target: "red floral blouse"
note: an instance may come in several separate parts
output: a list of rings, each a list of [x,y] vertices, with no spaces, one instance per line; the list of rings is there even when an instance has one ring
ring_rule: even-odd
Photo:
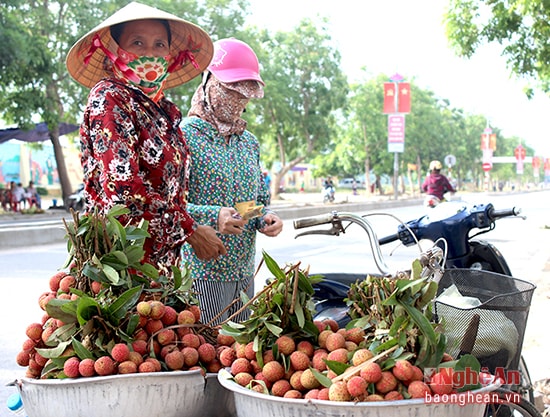
[[[145,241],[145,261],[162,270],[180,263],[180,251],[185,239],[194,231],[195,223],[186,210],[186,195],[188,176],[189,152],[180,130],[181,112],[175,105],[166,99],[161,99],[157,105],[137,89],[113,79],[104,79],[91,89],[80,130],[82,161],[87,209],[97,208],[104,213],[117,204],[125,205],[131,212],[121,220],[123,224],[127,221],[137,224],[142,218],[149,221],[149,232],[151,236]]]

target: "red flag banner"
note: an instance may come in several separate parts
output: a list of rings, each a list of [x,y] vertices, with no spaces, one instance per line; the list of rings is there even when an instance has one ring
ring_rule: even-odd
[[[395,89],[396,83],[385,82],[384,85],[384,91],[383,114],[387,114],[397,113],[396,104],[396,94]]]
[[[398,93],[398,113],[410,113],[411,105],[411,96],[410,83],[403,83],[397,83]]]

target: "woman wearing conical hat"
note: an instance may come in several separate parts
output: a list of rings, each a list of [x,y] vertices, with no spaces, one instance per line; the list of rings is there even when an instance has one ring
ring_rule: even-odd
[[[193,79],[207,67],[212,57],[213,47],[210,37],[200,28],[171,14],[134,2],[123,8],[81,38],[70,50],[66,62],[70,74],[79,83],[91,89],[80,130],[80,137],[87,209],[105,212],[117,204],[125,205],[131,212],[120,221],[138,224],[141,219],[148,220],[150,237],[146,240],[144,261],[169,274],[171,265],[179,265],[180,249],[186,240],[200,259],[214,259],[227,252],[212,227],[197,224],[186,210],[186,193],[188,177],[189,152],[179,127],[182,116],[178,107],[164,96],[164,91]]]

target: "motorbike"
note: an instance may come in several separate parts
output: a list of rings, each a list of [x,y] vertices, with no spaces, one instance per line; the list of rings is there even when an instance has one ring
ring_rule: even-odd
[[[369,275],[391,276],[390,268],[386,265],[381,252],[381,245],[398,241],[405,246],[417,245],[423,239],[433,241],[433,247],[421,253],[419,259],[420,263],[434,278],[438,282],[447,278],[445,271],[452,272],[472,271],[473,276],[479,275],[479,281],[472,280],[470,289],[474,295],[483,291],[503,293],[510,293],[514,284],[511,271],[502,253],[491,243],[476,237],[494,229],[496,220],[508,217],[525,218],[518,207],[497,209],[491,204],[471,204],[460,201],[451,201],[435,207],[425,215],[398,225],[396,233],[378,239],[371,223],[366,218],[353,213],[335,212],[294,220],[294,228],[298,230],[323,225],[330,225],[330,229],[312,229],[297,234],[296,238],[306,235],[317,234],[333,236],[343,235],[351,224],[356,224],[365,230],[374,260],[378,271]],[[368,274],[365,270],[357,273],[331,273],[321,274],[325,279],[314,285],[315,293],[314,297],[315,311],[314,320],[334,319],[340,327],[345,327],[350,321],[346,300],[350,286],[360,280],[364,280]],[[521,352],[521,345],[513,360],[514,364],[512,369],[519,369],[522,381],[513,390],[524,396],[521,405],[509,404],[486,411],[486,415],[496,417],[511,415],[509,409],[530,410],[525,415],[539,415],[533,408],[533,390],[529,374]],[[519,306],[510,306],[510,310],[519,309]],[[480,284],[485,279],[491,283]],[[529,290],[532,295],[533,285]]]
[[[323,203],[332,202],[336,201],[335,200],[335,190],[333,186],[325,186],[322,191],[323,199]]]
[[[365,218],[353,213],[335,212],[307,218],[297,219],[293,222],[296,230],[329,224],[331,228],[327,230],[309,230],[297,234],[296,238],[306,235],[317,234],[336,236],[345,233],[346,227],[353,223],[358,225],[366,231],[374,260],[378,270],[376,274],[387,276],[391,273],[382,256],[380,246],[398,241],[406,247],[418,244],[419,240],[429,240],[434,242],[433,251],[438,251],[437,258],[444,261],[442,266],[446,269],[457,268],[466,268],[493,272],[511,277],[511,271],[501,252],[492,243],[475,238],[494,229],[496,220],[507,217],[520,217],[521,209],[516,207],[498,210],[491,204],[470,204],[460,201],[452,201],[437,206],[427,214],[415,219],[399,224],[396,233],[379,239],[369,221]],[[360,271],[356,273],[333,273],[323,274],[325,278],[316,288],[316,309],[318,318],[337,315],[340,326],[347,323],[344,312],[345,308],[345,299],[350,285],[360,279],[364,279],[367,271]],[[478,230],[473,234],[469,233],[474,230]]]
[[[68,209],[72,209],[77,212],[82,212],[84,209],[84,202],[85,204],[84,195],[84,185],[82,182],[78,187],[68,198],[68,204],[67,202]]]

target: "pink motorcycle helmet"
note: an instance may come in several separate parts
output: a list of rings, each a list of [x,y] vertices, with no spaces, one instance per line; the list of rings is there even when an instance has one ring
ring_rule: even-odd
[[[234,38],[226,38],[214,42],[214,52],[212,60],[207,70],[211,72],[218,80],[229,88],[246,93],[244,95],[250,98],[259,98],[263,97],[263,87],[265,84],[260,75],[258,58],[250,46],[244,42]]]

